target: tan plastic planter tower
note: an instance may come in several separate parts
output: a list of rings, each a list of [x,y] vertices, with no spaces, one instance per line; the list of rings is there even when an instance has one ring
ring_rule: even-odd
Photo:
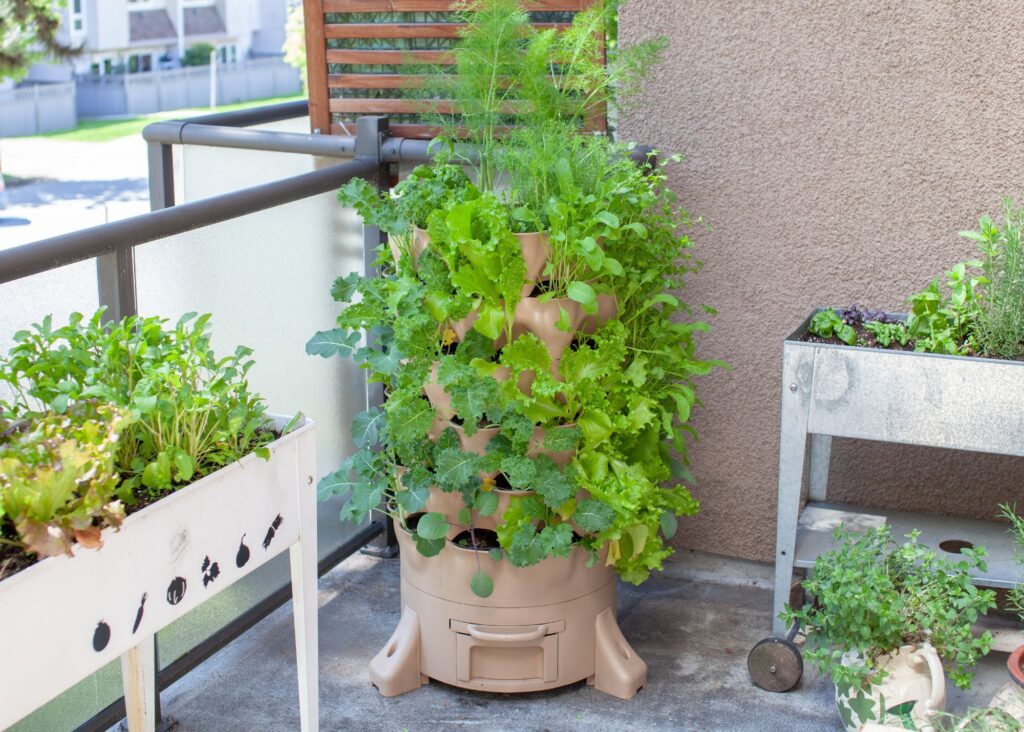
[[[370,664],[370,679],[384,697],[410,692],[432,679],[467,689],[509,693],[537,691],[555,688],[583,680],[600,691],[628,700],[646,683],[647,668],[622,635],[615,617],[616,588],[614,571],[600,564],[587,568],[585,551],[575,549],[568,558],[549,558],[532,567],[518,568],[479,551],[481,567],[494,579],[494,594],[483,600],[472,593],[468,583],[477,570],[477,553],[449,542],[436,558],[419,555],[409,534],[400,530],[402,618],[390,639]],[[436,503],[430,510],[445,510]]]
[[[646,682],[647,668],[622,635],[616,620],[616,574],[601,561],[587,568],[587,552],[575,548],[567,558],[550,557],[531,567],[514,567],[506,558],[496,561],[486,551],[474,552],[451,541],[460,531],[456,516],[464,504],[461,495],[432,490],[425,511],[445,514],[450,524],[445,546],[435,558],[420,555],[409,532],[400,529],[402,616],[390,639],[369,665],[370,679],[383,696],[396,696],[416,689],[431,679],[467,689],[508,693],[540,691],[583,681],[618,698],[631,699]],[[515,313],[514,334],[531,331],[548,346],[556,376],[558,362],[586,316],[579,304],[566,298],[544,302],[529,296],[551,253],[546,234],[518,235],[527,267],[526,280]],[[463,450],[483,454],[499,428],[481,428],[470,436],[455,422],[450,396],[438,382],[436,362],[423,391],[437,412],[429,437],[436,440],[447,427],[455,430]],[[490,516],[474,516],[474,527],[493,530],[517,491],[498,491],[498,509]],[[530,440],[528,455],[548,454],[559,466],[572,460],[572,451],[552,453],[543,449],[544,431],[537,428]],[[601,295],[599,312],[586,321],[591,330],[618,311],[614,296]],[[480,568],[493,579],[494,592],[482,599],[470,590],[470,581]],[[460,342],[476,320],[476,313],[449,325]],[[413,239],[414,259],[427,247],[426,233],[416,229]],[[555,328],[562,307],[569,313],[572,327],[568,333]],[[518,386],[526,391],[533,376],[525,373]],[[497,367],[494,378],[509,379],[508,369]]]

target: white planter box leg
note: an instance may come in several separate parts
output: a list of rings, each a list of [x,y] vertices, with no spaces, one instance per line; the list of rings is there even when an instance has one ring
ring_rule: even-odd
[[[310,488],[300,493],[298,506],[300,526],[299,530],[300,540],[289,548],[293,604],[301,732],[317,732],[319,719],[318,690],[318,602],[317,512],[316,495],[313,485],[315,481],[315,443],[299,444],[297,464],[299,473],[298,484]]]
[[[129,732],[154,732],[156,724],[155,698],[156,694],[155,663],[155,637],[150,635],[137,645],[131,648],[120,657],[126,710],[126,721]]]

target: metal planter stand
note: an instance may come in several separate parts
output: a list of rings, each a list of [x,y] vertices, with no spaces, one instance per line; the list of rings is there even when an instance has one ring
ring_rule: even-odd
[[[1004,525],[998,523],[873,509],[826,502],[832,437],[847,437],[1024,457],[1024,363],[1020,362],[801,342],[813,314],[784,341],[773,626],[775,635],[785,636],[786,628],[778,617],[789,597],[794,568],[812,568],[816,557],[832,548],[832,529],[839,518],[862,515],[868,523],[886,521],[897,536],[918,528],[923,544],[958,552],[958,541],[984,545],[989,553],[987,571],[974,573],[978,584],[1005,589],[1024,579],[1014,557],[1014,547]],[[805,509],[800,510],[805,471],[808,478],[808,500]]]

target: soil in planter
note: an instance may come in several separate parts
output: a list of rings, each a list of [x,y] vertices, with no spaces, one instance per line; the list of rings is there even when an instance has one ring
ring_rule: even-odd
[[[495,490],[506,491],[518,490],[513,488],[507,478],[503,473],[498,473],[493,479],[493,487]]]
[[[569,347],[569,350],[573,351],[577,351],[584,346],[594,350],[598,349],[598,345],[594,339],[589,337],[581,337],[577,338],[574,338]]]
[[[476,528],[471,532],[467,530],[460,533],[452,540],[457,546],[467,549],[473,549],[481,551],[487,551],[493,549],[500,549],[497,533],[493,530]]]
[[[896,341],[891,342],[889,346],[883,346],[877,341],[875,334],[858,324],[853,326],[858,338],[854,345],[858,347],[864,347],[898,351],[914,351],[914,340],[909,341],[906,346],[902,346]],[[846,346],[850,345],[835,337],[824,338],[813,334],[808,331],[801,338],[802,342],[819,343]]]
[[[405,523],[409,532],[414,533],[420,520],[425,514],[424,512],[418,512],[405,517]]]

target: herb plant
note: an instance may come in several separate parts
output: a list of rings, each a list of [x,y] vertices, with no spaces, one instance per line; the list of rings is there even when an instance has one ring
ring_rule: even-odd
[[[830,675],[839,688],[859,687],[880,681],[885,675],[879,664],[881,657],[896,652],[902,645],[932,644],[956,686],[967,689],[973,676],[972,668],[989,649],[992,635],[987,631],[977,638],[972,634],[972,625],[995,604],[995,593],[972,585],[970,570],[985,570],[985,550],[981,547],[962,549],[963,558],[955,562],[937,556],[935,551],[919,543],[917,531],[909,534],[906,542],[898,546],[891,538],[891,528],[886,525],[858,534],[838,528],[834,538],[843,545],[817,558],[812,576],[803,583],[806,591],[814,597],[814,603],[797,610],[787,606],[781,616],[788,624],[798,620],[808,637],[804,656]]]
[[[117,323],[103,324],[101,310],[88,319],[74,313],[66,326],[54,327],[51,318],[15,334],[15,345],[6,359],[0,360],[0,380],[14,393],[10,403],[0,402],[0,413],[10,420],[43,419],[48,413],[65,414],[74,405],[93,400],[112,405],[132,416],[117,443],[115,470],[124,479],[118,490],[123,500],[131,500],[131,492],[140,488],[154,497],[209,473],[254,451],[266,455],[264,446],[273,440],[263,401],[249,391],[246,377],[253,364],[250,350],[241,346],[229,357],[217,358],[210,346],[209,315],[186,314],[171,328],[160,318],[127,318]]]
[[[886,348],[894,343],[923,352],[957,355],[977,355],[1013,359],[1024,359],[1024,251],[1021,240],[1024,212],[1008,198],[1003,201],[1003,221],[998,225],[989,216],[982,216],[977,231],[961,231],[961,235],[977,243],[982,258],[958,263],[945,273],[944,286],[935,278],[921,291],[908,298],[910,309],[905,325],[887,320],[885,315],[876,311],[850,310],[823,311],[812,319],[810,333],[825,338],[835,337],[851,345],[857,342],[856,326],[873,333],[878,344]],[[854,311],[859,317],[851,320],[846,313]]]

